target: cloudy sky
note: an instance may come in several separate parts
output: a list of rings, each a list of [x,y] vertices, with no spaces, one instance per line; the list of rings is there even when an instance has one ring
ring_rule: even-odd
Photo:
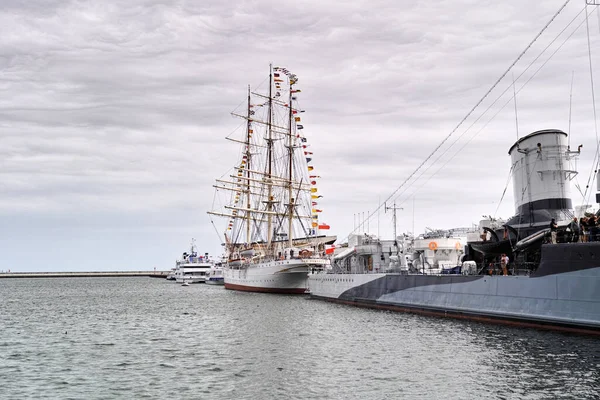
[[[169,269],[194,236],[201,252],[219,254],[224,221],[212,223],[206,212],[212,208],[214,179],[226,173],[238,160],[237,145],[223,139],[240,124],[229,113],[244,101],[247,85],[257,85],[265,80],[270,62],[287,68],[299,76],[304,131],[312,146],[315,170],[320,176],[322,220],[332,226],[330,232],[344,239],[354,228],[357,215],[367,215],[395,191],[458,124],[558,10],[565,0],[484,2],[473,0],[436,1],[360,0],[346,2],[306,1],[197,1],[139,0],[121,1],[3,0],[0,4],[0,270],[29,271]],[[425,227],[448,228],[476,223],[484,214],[508,217],[514,213],[507,150],[517,138],[538,129],[555,128],[569,131],[569,96],[573,78],[571,141],[584,145],[578,182],[585,189],[596,147],[584,0],[572,0],[499,85],[425,166],[397,194],[399,231],[423,231]],[[593,66],[600,72],[600,16],[595,8],[588,8]],[[392,230],[391,215],[382,213],[369,221],[369,231],[390,237]],[[516,130],[512,82],[517,81],[518,135]],[[600,74],[595,75],[596,102],[600,102]],[[583,197],[573,188],[574,202],[580,204]]]

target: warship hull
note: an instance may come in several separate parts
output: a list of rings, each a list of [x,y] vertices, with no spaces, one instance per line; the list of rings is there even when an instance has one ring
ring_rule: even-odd
[[[422,275],[393,273],[335,274],[327,273],[311,275],[309,279],[309,289],[311,297],[350,305],[439,316],[582,333],[600,335],[600,243],[568,243],[566,244],[543,245],[541,265],[530,275],[491,276],[487,275]]]

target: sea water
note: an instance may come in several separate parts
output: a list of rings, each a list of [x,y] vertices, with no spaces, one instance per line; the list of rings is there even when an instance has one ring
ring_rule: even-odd
[[[600,342],[597,338],[350,307],[310,299],[305,296],[288,296],[227,291],[223,287],[198,284],[185,287],[165,279],[139,278],[82,278],[0,279],[0,399],[322,399],[595,399],[600,397]]]

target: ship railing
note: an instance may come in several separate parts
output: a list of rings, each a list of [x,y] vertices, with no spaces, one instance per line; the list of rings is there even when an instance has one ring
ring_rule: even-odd
[[[589,227],[584,231],[572,231],[567,227],[562,226],[557,229],[557,237],[556,239],[557,243],[570,243],[593,242],[600,242],[600,227]],[[551,233],[549,232],[544,236],[543,243],[546,244],[551,244]]]
[[[507,269],[508,275],[530,275],[538,267],[538,263],[530,262],[514,262],[508,264]],[[503,275],[502,265],[500,262],[492,263],[491,274],[490,271],[490,265],[484,266],[478,271],[478,275]]]

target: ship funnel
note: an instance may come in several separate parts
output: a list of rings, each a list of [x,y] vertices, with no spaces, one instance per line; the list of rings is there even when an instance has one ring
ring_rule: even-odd
[[[520,139],[510,148],[509,153],[512,163],[512,175],[516,216],[509,221],[510,226],[534,226],[546,224],[554,217],[558,222],[567,220],[572,217],[572,201],[570,195],[570,182],[576,175],[576,161],[579,151],[570,151],[566,143],[568,134],[559,130],[549,129],[534,132]]]

